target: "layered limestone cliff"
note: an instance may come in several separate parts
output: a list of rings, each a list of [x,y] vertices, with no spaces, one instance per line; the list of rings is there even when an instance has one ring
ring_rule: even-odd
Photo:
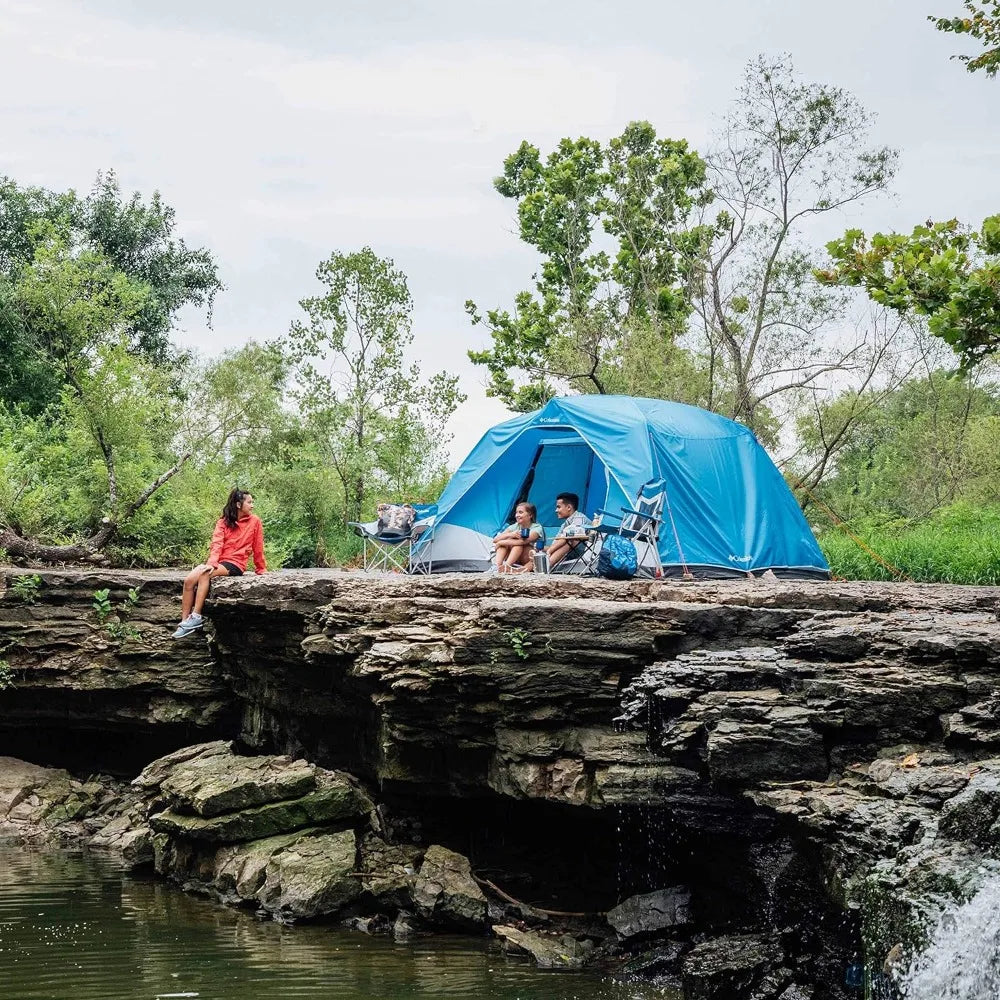
[[[916,942],[932,898],[968,896],[990,873],[1000,811],[1000,661],[999,592],[991,589],[852,584],[607,582],[552,578],[402,577],[300,571],[217,583],[204,634],[172,643],[180,574],[75,573],[41,573],[38,585],[17,585],[11,573],[0,601],[1,754],[72,768],[81,788],[90,769],[132,778],[156,756],[210,740],[232,741],[241,756],[283,755],[293,774],[315,768],[357,776],[377,810],[338,819],[294,813],[322,848],[307,857],[343,857],[335,872],[344,892],[388,850],[396,869],[418,871],[431,847],[465,856],[506,894],[535,905],[485,916],[509,946],[549,955],[536,933],[547,910],[609,916],[554,950],[582,963],[592,955],[629,957],[635,970],[672,974],[691,996],[844,996],[845,967],[862,936],[874,963],[897,941]],[[151,786],[114,816],[91,786],[95,811],[116,821],[109,840],[147,821],[151,835],[191,846],[158,851],[162,872],[217,886],[241,881],[220,845],[291,836],[257,829],[261,809],[288,816],[290,793],[236,810],[229,833],[189,794],[157,814],[160,792]],[[280,912],[281,881],[257,858],[251,898]],[[426,924],[410,877],[382,896]],[[113,612],[93,610],[93,592],[105,589]],[[141,584],[138,603],[130,609],[126,591]]]

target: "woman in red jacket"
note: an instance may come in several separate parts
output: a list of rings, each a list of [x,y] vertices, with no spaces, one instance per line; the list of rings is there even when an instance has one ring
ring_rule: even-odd
[[[259,575],[265,572],[266,566],[263,549],[263,530],[261,520],[252,513],[254,502],[252,495],[237,488],[232,491],[214,530],[207,562],[196,566],[188,575],[183,584],[182,620],[172,638],[184,638],[203,626],[202,608],[209,591],[211,578],[219,576],[242,576],[247,567],[248,561],[252,554],[255,574]]]

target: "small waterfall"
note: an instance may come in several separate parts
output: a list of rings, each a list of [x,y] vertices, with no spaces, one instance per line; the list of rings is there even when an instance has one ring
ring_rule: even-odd
[[[965,903],[952,906],[941,915],[930,937],[930,942],[925,950],[915,957],[903,978],[901,995],[908,1000],[994,1000],[1000,996],[1000,877],[994,877],[983,886],[975,896]]]

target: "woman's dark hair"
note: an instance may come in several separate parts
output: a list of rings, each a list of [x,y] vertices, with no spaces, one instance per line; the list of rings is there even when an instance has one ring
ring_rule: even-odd
[[[524,507],[529,514],[531,521],[534,522],[537,517],[537,509],[534,504],[526,501],[521,501],[515,507]]]
[[[243,491],[238,488],[234,488],[231,492],[222,513],[222,519],[225,521],[228,528],[233,529],[237,526],[239,515],[239,507],[243,502],[249,491]]]

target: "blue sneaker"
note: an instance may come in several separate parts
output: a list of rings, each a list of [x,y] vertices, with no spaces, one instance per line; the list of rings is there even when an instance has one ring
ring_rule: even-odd
[[[204,622],[202,615],[191,614],[180,624],[176,631],[172,634],[171,638],[178,639],[186,637],[190,635],[197,630],[203,627]]]

